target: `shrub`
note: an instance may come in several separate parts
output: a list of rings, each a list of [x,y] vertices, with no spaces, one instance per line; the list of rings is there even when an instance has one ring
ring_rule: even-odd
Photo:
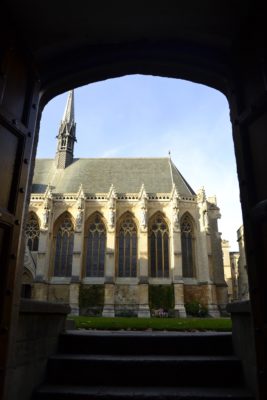
[[[174,309],[174,292],[173,285],[150,285],[149,288],[149,305],[153,316],[168,316],[169,313],[170,315],[170,311]]]
[[[79,296],[79,300],[80,314],[85,315],[100,315],[103,309],[104,303],[104,285],[89,285],[87,286],[82,286],[80,287]]]
[[[201,304],[200,303],[199,316],[200,317],[207,317],[208,315],[208,308],[205,306]]]
[[[194,317],[204,317],[208,316],[208,308],[197,301],[195,300],[187,303],[185,303],[186,314]]]

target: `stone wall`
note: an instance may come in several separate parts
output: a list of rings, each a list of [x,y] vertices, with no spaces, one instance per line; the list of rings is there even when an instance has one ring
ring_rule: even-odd
[[[57,352],[58,338],[60,333],[64,330],[66,317],[70,311],[70,307],[66,305],[22,299],[21,302],[17,332],[16,345],[14,351],[12,366],[8,378],[8,396],[6,400],[31,400],[34,389],[40,385],[44,381],[45,377],[47,363],[48,357]]]
[[[48,285],[48,301],[59,303],[64,303],[69,304],[69,285],[61,284],[52,284]]]
[[[207,305],[208,303],[208,294],[206,289],[206,285],[184,285],[184,299],[185,303],[189,303],[195,301],[196,301],[203,305]]]
[[[122,316],[131,315],[136,316],[138,315],[139,301],[139,286],[137,285],[126,285],[120,284],[122,285],[116,285],[115,288],[115,316]]]
[[[183,284],[188,287],[185,294],[185,302],[189,302],[193,299],[218,309],[213,288],[213,283],[218,283],[219,277],[223,276],[222,254],[219,248],[220,240],[217,223],[219,216],[219,210],[213,199],[207,201],[203,189],[198,196],[179,197],[174,188],[171,193],[167,193],[150,195],[145,201],[139,193],[116,196],[113,192],[112,208],[115,214],[111,213],[111,204],[109,194],[100,194],[89,198],[84,194],[81,198],[81,193],[63,194],[58,198],[52,192],[48,195],[32,195],[30,210],[37,216],[41,228],[40,232],[38,254],[36,260],[36,274],[33,286],[32,297],[37,300],[49,301],[70,304],[72,315],[99,313],[106,317],[111,317],[115,315],[128,315],[149,316],[148,295],[148,288],[144,285],[175,285],[175,309],[180,316],[185,316]],[[135,276],[118,276],[118,231],[120,218],[127,212],[131,212],[136,226],[138,239],[137,244],[137,270]],[[169,235],[169,276],[152,276],[150,269],[149,230],[156,213],[161,213],[168,227]],[[55,234],[58,220],[67,211],[73,222],[74,240],[71,276],[54,276],[53,264]],[[85,269],[87,232],[90,219],[95,212],[99,214],[106,229],[106,249],[104,270],[96,276],[91,276]],[[194,233],[193,248],[195,273],[188,279],[183,277],[181,235],[181,224],[185,215],[189,216]],[[81,309],[79,305],[79,291],[82,286],[104,285],[104,295],[103,306],[91,308],[86,306]],[[45,210],[49,207],[50,211],[49,218],[44,221]],[[79,207],[83,207],[81,216]],[[188,286],[193,280],[193,287]],[[214,273],[218,277],[214,281]],[[146,212],[144,217],[144,203]],[[220,284],[224,283],[223,277]]]
[[[255,348],[255,342],[251,310],[251,306],[249,301],[243,301],[237,302],[238,301],[227,304],[227,311],[231,314],[232,324],[232,329],[233,345],[235,353],[241,361],[246,384],[252,392],[257,399],[257,389],[258,385],[257,378],[257,368]]]

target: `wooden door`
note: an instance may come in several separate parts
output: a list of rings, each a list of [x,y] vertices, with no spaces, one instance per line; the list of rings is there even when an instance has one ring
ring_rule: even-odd
[[[7,48],[0,55],[0,396],[4,397],[3,390],[5,380],[12,362],[12,353],[10,349],[14,349],[15,330],[20,298],[20,280],[23,264],[24,245],[22,233],[28,187],[29,173],[34,144],[34,134],[38,104],[38,83],[34,78],[34,74],[28,60],[13,49]]]

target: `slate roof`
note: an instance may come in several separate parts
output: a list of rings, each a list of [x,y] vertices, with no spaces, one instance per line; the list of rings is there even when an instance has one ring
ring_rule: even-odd
[[[117,193],[139,193],[142,184],[144,184],[147,193],[170,193],[174,182],[177,189],[180,194],[189,196],[195,195],[195,193],[169,158],[81,158],[73,160],[73,163],[64,169],[57,169],[55,164],[54,159],[37,159],[35,165],[35,169],[32,189],[32,193],[44,193],[49,183],[53,193],[77,193],[81,184],[85,193],[107,193],[112,183]]]

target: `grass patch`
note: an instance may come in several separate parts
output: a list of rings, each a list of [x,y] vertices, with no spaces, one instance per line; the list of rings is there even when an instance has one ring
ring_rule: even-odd
[[[92,317],[80,316],[68,317],[74,320],[77,329],[87,329],[110,330],[150,330],[183,331],[217,331],[226,332],[232,330],[231,318],[187,318],[183,319],[175,318],[133,318],[135,317],[127,318],[124,317],[114,318]]]

